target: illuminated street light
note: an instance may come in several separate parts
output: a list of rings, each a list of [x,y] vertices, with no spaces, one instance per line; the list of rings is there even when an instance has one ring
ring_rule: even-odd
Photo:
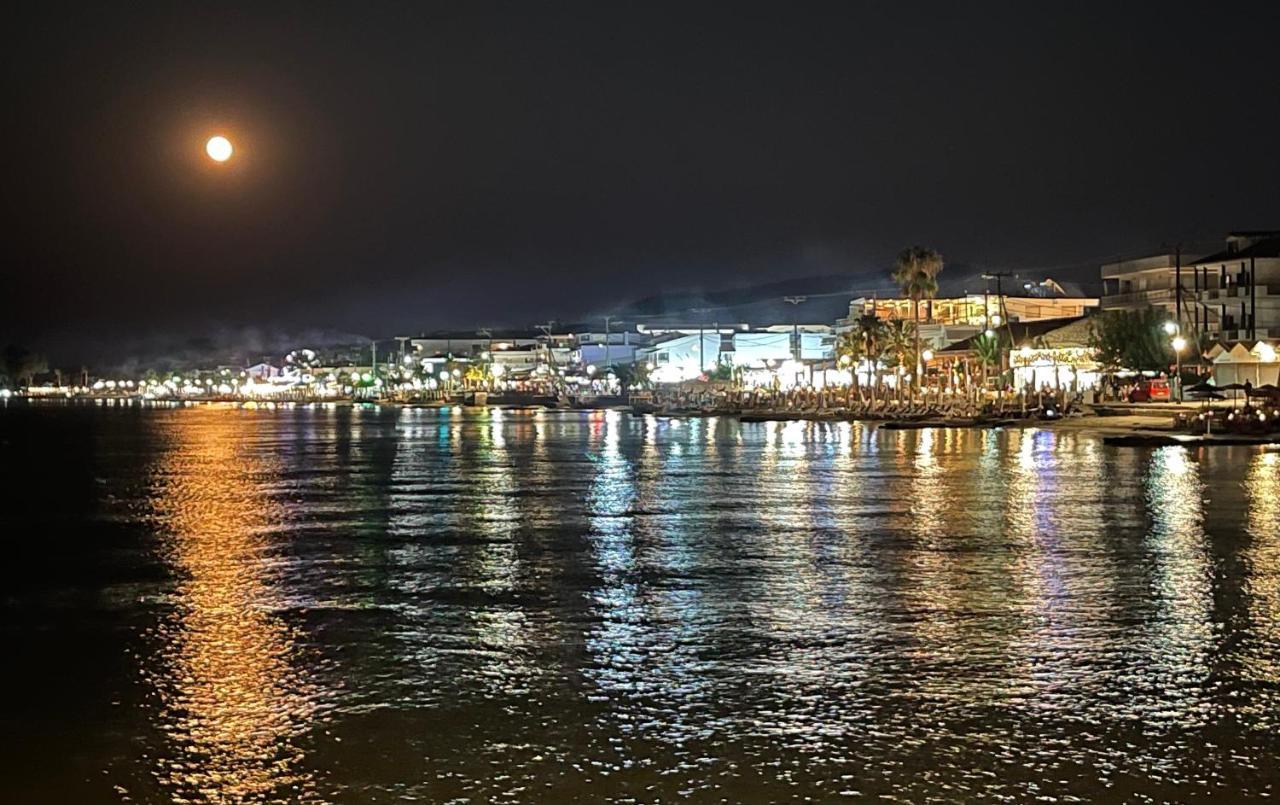
[[[1178,335],[1173,338],[1171,342],[1172,347],[1175,353],[1175,384],[1177,392],[1177,398],[1179,403],[1183,402],[1182,382],[1180,366],[1181,352],[1186,346],[1187,342],[1182,336]],[[1166,322],[1166,332],[1168,329],[1169,325],[1173,325],[1176,332],[1176,325],[1172,322]]]
[[[1164,322],[1163,326],[1165,333],[1172,336],[1178,332],[1179,328],[1177,323],[1171,320]]]

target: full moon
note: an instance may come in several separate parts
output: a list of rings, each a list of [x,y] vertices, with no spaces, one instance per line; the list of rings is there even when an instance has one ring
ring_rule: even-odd
[[[229,140],[224,137],[219,135],[209,139],[206,144],[206,151],[209,157],[215,161],[220,162],[224,162],[230,158],[233,152],[232,145]]]

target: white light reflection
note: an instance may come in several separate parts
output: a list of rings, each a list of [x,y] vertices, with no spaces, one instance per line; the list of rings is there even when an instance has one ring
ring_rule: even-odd
[[[1186,447],[1164,447],[1153,452],[1146,478],[1146,498],[1151,525],[1144,544],[1152,565],[1153,616],[1145,626],[1147,655],[1138,661],[1146,677],[1166,680],[1152,701],[1134,703],[1149,724],[1165,721],[1183,726],[1205,722],[1211,714],[1201,708],[1202,685],[1209,668],[1209,655],[1213,648],[1213,568],[1204,527],[1204,504],[1206,493],[1197,462],[1192,461]]]

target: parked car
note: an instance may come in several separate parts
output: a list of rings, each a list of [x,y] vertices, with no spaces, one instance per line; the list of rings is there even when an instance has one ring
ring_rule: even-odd
[[[1169,381],[1163,377],[1140,381],[1129,393],[1128,400],[1134,403],[1142,402],[1163,401],[1168,402],[1171,398],[1171,391]]]

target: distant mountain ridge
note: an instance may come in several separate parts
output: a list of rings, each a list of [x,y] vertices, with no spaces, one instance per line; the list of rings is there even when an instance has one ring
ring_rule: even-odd
[[[792,315],[807,323],[829,322],[846,315],[849,301],[860,296],[891,296],[898,292],[888,272],[876,270],[852,273],[793,278],[746,286],[721,289],[678,290],[642,298],[617,309],[617,314],[624,319],[678,319],[686,321],[730,321],[757,324],[790,322]],[[945,296],[981,292],[989,283],[976,271],[966,264],[952,264],[939,277],[940,293]],[[786,302],[787,297],[805,297],[804,301],[793,305]],[[1004,288],[1012,290],[1013,284],[1007,281]]]
[[[755,285],[716,290],[676,291],[658,294],[635,301],[621,308],[619,312],[621,316],[641,316],[664,315],[706,308],[732,307],[757,303],[773,299],[780,300],[787,296],[819,296],[835,294],[846,295],[866,282],[881,278],[880,272],[861,275],[847,274],[794,278]]]
[[[615,310],[619,317],[644,323],[744,323],[760,326],[785,323],[828,324],[847,315],[850,300],[864,296],[892,296],[900,294],[888,272],[877,270],[787,279],[741,287],[674,291],[642,298]],[[952,296],[996,290],[996,281],[983,279],[982,272],[967,264],[955,263],[947,266],[939,277],[939,296]],[[1007,293],[1017,294],[1024,282],[1040,282],[1047,277],[1027,273],[1003,279],[1002,288]],[[1070,296],[1094,295],[1096,291],[1076,283],[1054,277]],[[793,304],[786,302],[787,297],[804,299]]]

